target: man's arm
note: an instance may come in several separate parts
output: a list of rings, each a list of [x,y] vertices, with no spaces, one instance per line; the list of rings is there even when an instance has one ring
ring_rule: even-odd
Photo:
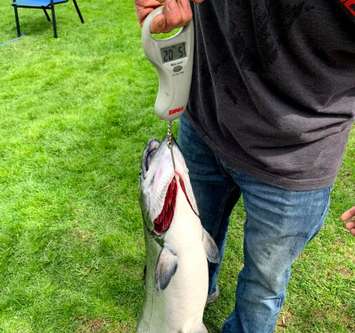
[[[344,212],[341,216],[341,220],[345,222],[345,226],[354,237],[355,235],[355,206]]]
[[[163,13],[159,15],[153,20],[151,29],[153,33],[158,33],[169,32],[175,28],[184,26],[191,21],[192,17],[192,12],[189,0],[135,0],[137,14],[140,24],[142,24],[147,16],[152,11],[156,8],[163,5]],[[197,3],[201,3],[205,0],[193,0],[193,2]]]

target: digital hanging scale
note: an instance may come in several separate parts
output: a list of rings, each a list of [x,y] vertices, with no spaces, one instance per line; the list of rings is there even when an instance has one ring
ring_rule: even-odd
[[[151,32],[151,25],[154,18],[163,12],[163,7],[159,7],[150,13],[145,20],[142,29],[142,41],[145,54],[150,61],[155,67],[159,76],[159,89],[155,104],[155,111],[160,118],[164,120],[171,121],[179,117],[185,110],[188,102],[190,90],[192,73],[194,48],[194,29],[193,22],[190,22],[177,33],[171,37],[162,40],[154,39]]]

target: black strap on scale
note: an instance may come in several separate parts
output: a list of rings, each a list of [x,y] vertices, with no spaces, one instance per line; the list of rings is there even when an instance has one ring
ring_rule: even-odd
[[[176,167],[175,160],[173,152],[173,139],[174,141],[173,132],[173,121],[169,121],[168,124],[167,136],[168,142],[168,146],[170,150],[171,154],[173,167],[176,172]]]

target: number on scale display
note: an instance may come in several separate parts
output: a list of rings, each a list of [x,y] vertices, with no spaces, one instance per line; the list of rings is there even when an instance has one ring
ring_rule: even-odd
[[[165,63],[176,60],[182,58],[186,57],[186,49],[185,44],[187,43],[182,43],[178,44],[167,47],[161,49],[161,54],[163,62],[164,63]]]

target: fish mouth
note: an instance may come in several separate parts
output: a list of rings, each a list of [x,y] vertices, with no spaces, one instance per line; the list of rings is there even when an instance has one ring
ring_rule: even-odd
[[[160,142],[158,140],[154,139],[153,139],[149,141],[145,149],[142,164],[142,174],[143,178],[145,178],[151,164],[151,162],[155,154],[158,150],[160,146]]]

